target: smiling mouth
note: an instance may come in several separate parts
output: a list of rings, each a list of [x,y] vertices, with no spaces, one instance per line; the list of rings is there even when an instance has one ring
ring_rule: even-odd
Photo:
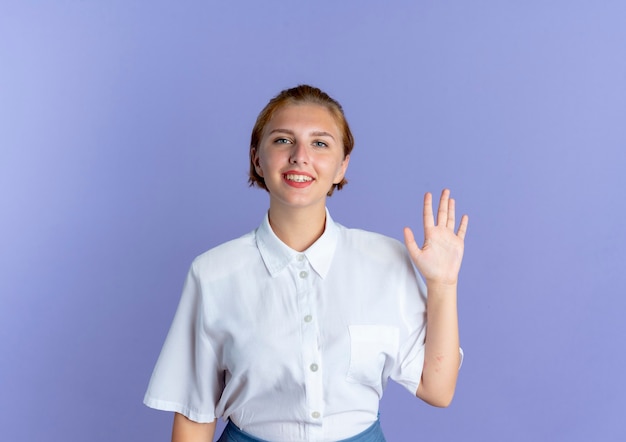
[[[300,183],[308,182],[313,181],[313,178],[309,176],[304,175],[292,174],[284,174],[285,178],[288,180]]]

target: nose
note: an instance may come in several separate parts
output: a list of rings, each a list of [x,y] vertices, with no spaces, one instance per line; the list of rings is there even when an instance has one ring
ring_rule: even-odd
[[[290,164],[308,164],[309,160],[308,153],[306,146],[299,142],[295,142],[293,146],[290,157]]]

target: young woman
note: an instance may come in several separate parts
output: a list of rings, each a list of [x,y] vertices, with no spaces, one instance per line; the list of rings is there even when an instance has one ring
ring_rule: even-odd
[[[354,142],[340,104],[317,88],[304,85],[283,91],[262,110],[253,129],[250,148],[250,183],[269,191],[269,210],[257,230],[206,252],[193,260],[176,314],[153,374],[144,402],[152,408],[174,411],[173,442],[212,441],[218,416],[229,421],[219,441],[385,441],[378,420],[378,403],[389,377],[429,404],[445,408],[453,398],[460,361],[457,313],[457,281],[462,259],[468,218],[463,216],[455,233],[455,204],[447,189],[442,192],[435,220],[431,194],[425,194],[423,213],[425,243],[419,248],[409,227],[404,230],[405,245],[382,235],[341,226],[332,219],[326,207],[326,198],[346,184],[345,176]]]

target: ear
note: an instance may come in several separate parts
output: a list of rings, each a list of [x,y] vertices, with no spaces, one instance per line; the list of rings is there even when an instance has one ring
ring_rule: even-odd
[[[258,149],[254,147],[251,148],[252,160],[253,164],[255,168],[255,170],[259,176],[263,177],[263,172],[261,166],[260,167],[259,153]]]
[[[350,158],[350,155],[346,155],[343,161],[340,166],[339,170],[333,182],[335,184],[337,184],[341,182],[345,176],[345,174],[347,170]]]

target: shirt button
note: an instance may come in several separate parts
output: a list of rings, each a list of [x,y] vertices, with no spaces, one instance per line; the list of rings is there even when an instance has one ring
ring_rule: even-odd
[[[312,372],[316,372],[318,369],[319,368],[317,364],[314,363],[310,365],[310,369]]]
[[[311,315],[307,315],[304,317],[304,321],[308,323],[312,321],[312,317]]]
[[[311,413],[311,416],[315,419],[321,418],[319,417],[321,416],[319,412],[315,411]]]
[[[309,275],[308,274],[306,271],[301,271],[299,274],[300,278],[304,279],[305,278]]]
[[[296,261],[302,262],[304,259],[304,255],[300,254],[301,255],[297,255],[296,259],[298,260]]]

